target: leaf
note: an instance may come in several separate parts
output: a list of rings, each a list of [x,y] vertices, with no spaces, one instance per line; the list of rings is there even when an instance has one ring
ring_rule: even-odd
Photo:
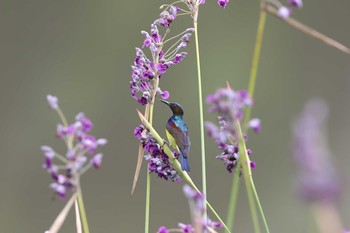
[[[132,196],[135,190],[139,175],[140,172],[143,159],[143,157],[144,151],[141,143],[139,143],[139,147],[138,158],[135,172],[134,177],[131,193],[131,197]]]
[[[78,202],[75,198],[75,207],[76,219],[76,223],[77,233],[82,233],[83,231],[82,232],[82,227],[80,215],[78,203]]]
[[[70,210],[73,205],[77,195],[75,192],[62,210],[56,218],[55,220],[50,228],[49,232],[52,233],[57,233],[60,229],[64,222]]]
[[[300,22],[295,19],[289,17],[285,19],[284,20],[284,21],[293,27],[316,39],[317,39],[328,45],[337,49],[347,54],[350,54],[350,49],[342,44],[331,38],[307,26]],[[264,6],[263,9],[264,10],[269,13],[281,19],[282,18],[278,17],[277,10],[274,8],[270,6]]]

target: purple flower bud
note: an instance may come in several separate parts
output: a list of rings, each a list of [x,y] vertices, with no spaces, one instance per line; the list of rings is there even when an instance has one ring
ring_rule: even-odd
[[[193,232],[193,228],[192,225],[188,224],[188,225],[181,223],[179,223],[178,226],[182,231],[184,233],[191,233]]]
[[[137,126],[134,130],[134,135],[139,139],[143,138],[142,137],[142,133],[145,129],[146,128],[142,125]]]
[[[254,161],[250,161],[250,167],[253,169],[257,168],[256,167],[256,163]]]
[[[47,96],[47,100],[49,104],[50,108],[54,109],[58,109],[58,98],[56,96],[48,95]]]
[[[149,47],[151,44],[151,40],[148,38],[146,38],[143,43],[142,48],[147,47]]]
[[[161,95],[162,97],[162,99],[168,99],[170,95],[171,94],[167,91],[163,91]]]
[[[247,154],[250,155],[252,154],[252,150],[251,149],[247,149]]]
[[[304,5],[303,4],[302,0],[288,0],[288,3],[294,7],[300,8]]]
[[[91,159],[91,162],[96,169],[100,168],[102,163],[103,154],[101,153],[97,154]]]
[[[287,19],[290,15],[292,12],[292,10],[284,6],[283,6],[279,7],[279,8],[277,12],[277,15],[282,19]]]
[[[221,8],[225,8],[229,1],[230,0],[218,0],[217,3]]]
[[[81,122],[82,126],[82,130],[85,132],[89,132],[93,127],[93,124],[90,119],[87,118],[84,114],[85,113],[79,112],[81,113],[77,114],[75,118],[77,122],[78,121]]]
[[[51,190],[52,188],[54,192],[63,200],[67,199],[66,198],[66,190],[65,186],[60,184],[54,183],[53,182],[50,186]]]
[[[199,4],[205,4],[206,1],[204,0],[199,0]]]
[[[169,232],[165,226],[161,226],[158,230],[157,233],[169,233]]]
[[[108,140],[104,138],[101,138],[96,141],[97,145],[99,145],[103,146],[107,144],[108,142]]]
[[[156,67],[158,71],[159,76],[160,75],[163,75],[165,72],[166,74],[166,72],[169,67],[169,65],[165,63],[158,63]]]
[[[252,130],[256,133],[259,133],[261,130],[261,123],[260,119],[256,118],[252,119],[251,119],[248,124],[248,127],[252,129],[254,129]]]

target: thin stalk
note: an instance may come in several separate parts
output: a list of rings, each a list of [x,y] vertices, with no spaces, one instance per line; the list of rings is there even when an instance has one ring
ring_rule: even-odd
[[[233,232],[234,223],[235,213],[237,203],[239,186],[240,182],[240,163],[239,163],[236,171],[235,171],[232,183],[231,194],[230,199],[228,212],[226,221],[228,229],[232,232]]]
[[[262,44],[263,38],[266,22],[266,18],[267,14],[264,10],[260,10],[260,15],[259,19],[257,32],[255,46],[253,54],[252,66],[251,67],[249,83],[248,90],[250,96],[253,100],[255,90],[256,80],[259,63]],[[247,132],[247,125],[249,121],[251,114],[251,108],[246,108],[244,116],[243,127],[244,128],[244,132]]]
[[[199,105],[200,111],[199,109],[200,119],[200,130],[201,136],[200,134],[201,144],[201,150],[202,180],[202,193],[204,196],[204,206],[206,206],[207,193],[206,182],[206,169],[205,150],[204,129],[203,109],[202,92],[201,72],[200,61],[199,45],[198,38],[198,29],[197,20],[195,19],[193,23],[194,23],[195,36],[196,52],[197,67],[198,81],[198,85],[199,93],[198,91],[199,97]],[[204,219],[207,219],[207,212],[205,207],[204,214]]]
[[[260,233],[260,226],[256,209],[256,206],[254,200],[254,196],[251,183],[252,179],[251,177],[251,173],[250,160],[247,151],[241,128],[239,121],[237,121],[236,127],[237,127],[239,142],[239,150],[241,162],[241,164],[243,171],[243,176],[247,192],[248,199],[253,222],[254,232],[256,233]]]
[[[150,183],[151,185],[150,178],[150,173],[147,167],[147,177],[146,194],[146,198],[145,215],[145,233],[148,233],[149,231],[149,221],[150,205]]]
[[[146,197],[145,216],[145,233],[149,233],[149,227],[150,209],[150,203],[151,187],[150,189],[151,183],[150,173],[147,166],[147,174],[146,193]],[[153,89],[153,93],[150,104],[149,105],[149,122],[152,126],[153,122],[153,114],[155,97],[157,88],[158,88],[159,82],[159,78],[157,74],[155,82],[155,88]]]
[[[84,233],[89,233],[88,221],[87,220],[84,204],[83,200],[82,193],[80,186],[81,185],[78,185],[77,198],[79,208],[80,212],[81,220],[83,228]]]
[[[257,192],[255,187],[254,182],[252,178],[252,176],[250,176],[250,180],[254,196],[258,205],[258,208],[264,224],[265,230],[268,233],[269,233],[269,228],[264,214],[263,209],[260,202]]]

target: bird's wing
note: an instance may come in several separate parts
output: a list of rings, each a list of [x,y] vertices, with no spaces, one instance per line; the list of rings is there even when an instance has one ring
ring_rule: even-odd
[[[177,123],[173,121],[169,121],[166,127],[167,130],[170,135],[174,139],[175,139],[176,144],[179,148],[184,157],[187,157],[190,147],[190,141],[188,131],[188,129],[185,123],[184,123],[180,125],[176,124]],[[171,141],[169,138],[169,136],[168,135],[168,140]]]

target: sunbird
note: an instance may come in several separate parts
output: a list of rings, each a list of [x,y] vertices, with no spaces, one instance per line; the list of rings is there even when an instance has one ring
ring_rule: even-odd
[[[169,142],[172,147],[176,149],[180,154],[180,162],[182,170],[189,172],[190,168],[188,160],[188,156],[190,149],[190,144],[191,144],[190,140],[187,126],[183,119],[184,112],[182,107],[180,104],[166,101],[162,100],[160,101],[164,103],[169,106],[172,111],[173,115],[169,118],[166,124],[166,134]]]

